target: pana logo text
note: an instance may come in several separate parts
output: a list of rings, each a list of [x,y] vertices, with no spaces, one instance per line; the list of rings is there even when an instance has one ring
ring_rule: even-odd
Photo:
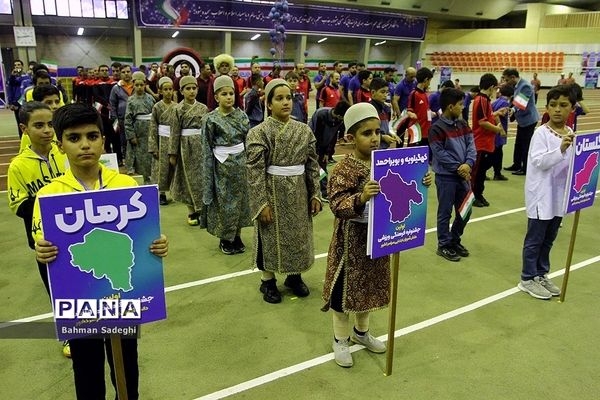
[[[54,313],[56,319],[123,319],[130,320],[141,319],[141,303],[140,299],[108,299],[54,299]]]

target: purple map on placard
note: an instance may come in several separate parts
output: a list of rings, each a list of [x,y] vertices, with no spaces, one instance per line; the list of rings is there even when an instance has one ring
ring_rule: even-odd
[[[590,154],[586,160],[582,169],[575,174],[575,184],[573,187],[574,190],[579,193],[585,186],[589,184],[592,176],[595,169],[598,165],[598,161],[599,153],[595,152]]]
[[[389,209],[390,215],[390,222],[395,223],[403,223],[411,214],[411,202],[417,204],[421,204],[423,200],[423,194],[417,190],[417,183],[413,180],[409,183],[405,182],[400,175],[389,170],[379,181],[381,192],[384,196],[386,200],[390,205]]]

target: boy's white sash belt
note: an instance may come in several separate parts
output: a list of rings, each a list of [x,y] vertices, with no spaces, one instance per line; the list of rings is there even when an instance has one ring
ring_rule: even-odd
[[[181,131],[181,135],[184,136],[188,136],[199,135],[202,133],[202,129],[182,129]]]
[[[168,125],[159,125],[158,128],[158,132],[159,136],[168,137],[170,137],[170,126]]]
[[[267,173],[271,175],[284,176],[295,176],[302,175],[305,171],[305,165],[280,166],[270,165],[267,169]]]
[[[151,120],[152,114],[138,114],[140,115],[136,115],[136,120],[147,120],[147,121]]]
[[[233,146],[217,146],[213,149],[213,153],[215,157],[220,163],[224,163],[227,159],[229,155],[239,154],[245,150],[244,143],[240,143]]]

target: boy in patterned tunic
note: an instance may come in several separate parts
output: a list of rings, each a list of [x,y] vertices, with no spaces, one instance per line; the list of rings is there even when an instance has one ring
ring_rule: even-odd
[[[386,345],[371,335],[369,331],[369,316],[370,312],[386,307],[389,301],[390,285],[389,256],[372,259],[367,255],[368,207],[367,202],[380,192],[379,183],[370,179],[371,152],[378,149],[380,144],[380,122],[377,110],[372,104],[362,102],[350,107],[344,117],[344,124],[347,130],[347,134],[355,144],[354,152],[336,164],[329,178],[328,189],[330,207],[335,217],[333,237],[329,249],[323,296],[326,303],[322,311],[333,310],[333,325],[334,335],[333,346],[335,362],[342,367],[352,367],[353,361],[349,350],[350,340],[362,345],[372,352],[381,353],[386,352]],[[352,336],[348,336],[349,326],[349,313],[356,315]],[[429,172],[423,179],[423,183],[428,186],[432,183]]]
[[[202,199],[202,164],[200,156],[201,150],[202,119],[208,112],[208,108],[203,104],[196,101],[196,97],[198,89],[196,79],[191,76],[183,76],[179,82],[180,90],[183,96],[183,101],[174,106],[169,145],[169,163],[176,168],[170,190],[174,200],[186,204],[188,208],[188,225],[193,226],[205,226],[205,209]]]
[[[132,164],[135,172],[143,176],[144,184],[150,184],[150,179],[152,158],[148,151],[148,141],[150,130],[150,122],[152,110],[154,103],[153,97],[145,92],[146,82],[146,78],[144,74],[138,71],[133,74],[134,93],[128,98],[125,116],[125,134],[127,141],[127,151],[131,156]]]
[[[158,183],[160,194],[160,204],[164,205],[168,204],[165,192],[169,189],[173,173],[173,167],[169,162],[168,152],[169,148],[170,126],[170,121],[172,113],[172,109],[175,104],[173,101],[173,81],[168,77],[161,77],[158,82],[158,91],[162,96],[162,100],[155,104],[152,110],[151,129],[148,144],[148,151],[153,156],[152,167],[152,179],[153,183]]]
[[[228,255],[245,252],[245,247],[240,236],[242,227],[252,226],[248,200],[248,182],[246,178],[246,156],[244,144],[249,128],[249,119],[243,111],[234,106],[235,102],[234,82],[229,76],[223,75],[214,79],[214,89],[215,97],[218,107],[204,118],[202,141],[203,183],[203,201],[207,209],[207,231],[211,234],[220,238],[219,247],[223,253]]]
[[[297,297],[306,297],[310,291],[303,281],[300,274],[308,270],[314,262],[314,253],[312,237],[312,219],[321,209],[319,182],[319,168],[315,147],[316,138],[307,125],[290,118],[292,106],[292,95],[288,83],[282,79],[272,79],[265,89],[266,106],[271,114],[264,122],[250,130],[246,143],[247,170],[250,198],[250,205],[255,227],[255,247],[254,262],[256,267],[263,271],[260,289],[266,302],[273,303],[281,303],[281,295],[276,285],[275,273],[287,275],[284,285],[290,288]]]

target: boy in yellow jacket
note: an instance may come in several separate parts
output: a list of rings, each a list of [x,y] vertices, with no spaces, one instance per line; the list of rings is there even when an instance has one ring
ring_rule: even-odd
[[[53,117],[53,123],[60,149],[67,155],[70,167],[63,176],[58,177],[40,191],[39,195],[75,192],[138,186],[133,178],[104,167],[98,161],[104,149],[104,137],[102,131],[102,121],[95,108],[81,103],[74,103],[57,110]],[[110,339],[74,339],[70,342],[77,399],[104,399],[106,394],[104,382],[104,368],[105,354],[111,354]],[[137,355],[137,339],[122,339],[122,345],[128,400],[138,400],[138,385],[139,375]],[[34,206],[32,234],[35,240],[36,255],[39,262],[46,263],[55,260],[59,251],[66,251],[66,249],[59,249],[43,238],[41,216],[38,199]],[[163,234],[150,246],[149,251],[160,257],[165,257],[168,252],[167,238]],[[111,377],[114,377],[113,366],[110,362]]]
[[[35,199],[38,191],[53,179],[64,174],[66,157],[58,148],[54,141],[54,130],[52,126],[52,111],[49,106],[41,102],[26,102],[19,111],[20,127],[23,132],[22,141],[26,139],[27,144],[18,155],[11,162],[8,169],[8,204],[10,209],[19,217],[23,219],[26,236],[30,248],[34,250],[34,241],[31,235],[32,227],[32,217]],[[47,269],[45,264],[37,262],[40,276],[48,294],[50,294],[48,282]],[[63,343],[63,353],[64,357],[70,357],[70,349],[67,341]]]

